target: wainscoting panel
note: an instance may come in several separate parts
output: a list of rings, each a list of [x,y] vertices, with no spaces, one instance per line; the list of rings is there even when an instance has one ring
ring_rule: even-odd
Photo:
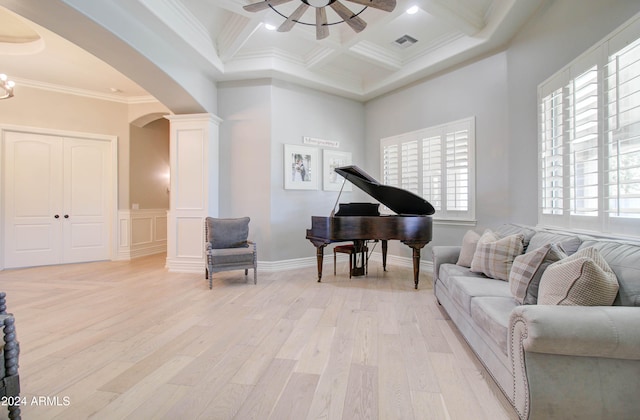
[[[118,259],[125,260],[161,253],[165,253],[167,249],[167,209],[142,209],[138,210],[119,210],[119,234],[120,232]]]

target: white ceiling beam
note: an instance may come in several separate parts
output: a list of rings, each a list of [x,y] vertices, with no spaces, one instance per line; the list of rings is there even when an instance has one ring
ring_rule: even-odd
[[[471,36],[482,30],[486,24],[484,16],[474,11],[469,7],[464,5],[457,1],[443,0],[419,0],[417,3],[421,9],[435,17],[440,18],[447,21],[467,36]]]
[[[250,19],[238,14],[232,14],[226,22],[217,40],[217,46],[221,60],[225,62],[233,58],[255,32],[259,29],[262,24],[259,19]]]

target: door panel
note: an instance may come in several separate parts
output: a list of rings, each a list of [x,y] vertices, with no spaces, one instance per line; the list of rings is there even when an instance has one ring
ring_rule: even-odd
[[[60,259],[60,245],[62,225],[61,217],[55,218],[56,213],[60,216],[62,208],[62,175],[60,171],[62,163],[61,143],[47,136],[22,133],[7,133],[5,141],[5,268],[37,265],[56,264]]]
[[[64,179],[64,207],[65,211],[63,232],[64,238],[63,262],[76,262],[108,259],[110,254],[109,248],[110,212],[109,205],[110,175],[110,143],[101,141],[91,141],[76,139],[67,139],[64,144],[64,160],[65,164]]]

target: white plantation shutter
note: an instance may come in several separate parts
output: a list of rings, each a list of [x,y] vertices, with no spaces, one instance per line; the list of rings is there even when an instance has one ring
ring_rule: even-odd
[[[598,73],[597,66],[593,66],[588,70],[575,78],[571,81],[568,88],[569,106],[569,129],[568,133],[570,160],[570,210],[572,215],[577,215],[597,217],[599,209],[599,165],[599,140],[598,95]]]
[[[463,120],[387,138],[381,140],[381,159],[383,183],[400,187],[421,196],[431,203],[436,210],[435,220],[474,221],[475,215],[474,195],[475,191],[474,179],[475,180],[474,166],[475,121],[473,117]]]
[[[606,98],[608,114],[605,138],[608,159],[605,177],[605,194],[610,226],[616,230],[627,230],[630,223],[638,224],[640,216],[640,40],[636,40],[620,50],[609,55],[606,72]]]
[[[454,211],[467,212],[469,205],[468,199],[469,193],[469,130],[462,128],[461,129],[445,133],[446,155],[446,202],[448,211]]]
[[[401,165],[402,169],[401,176],[401,188],[417,194],[419,193],[418,188],[419,183],[418,160],[418,141],[416,140],[404,142],[401,145],[402,164]]]
[[[539,224],[633,236],[640,236],[640,18],[636,17],[544,83],[539,86]]]
[[[563,102],[562,87],[553,91],[542,99],[540,107],[541,123],[540,161],[541,167],[541,212],[546,215],[562,215],[564,207],[564,189],[563,180],[564,169],[563,144],[564,120],[563,113],[564,109]]]
[[[383,146],[382,157],[383,162],[382,175],[382,180],[383,184],[394,186],[399,186],[399,161],[398,144],[390,144]]]
[[[423,180],[422,191],[422,197],[431,203],[436,211],[442,211],[442,205],[443,182],[442,175],[443,171],[442,164],[442,144],[440,136],[425,137],[422,141],[422,176]]]

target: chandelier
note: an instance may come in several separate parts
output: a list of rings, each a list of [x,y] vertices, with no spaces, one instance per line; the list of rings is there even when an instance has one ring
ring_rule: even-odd
[[[361,10],[354,12],[338,0],[298,0],[301,4],[288,16],[277,7],[294,0],[264,0],[259,2],[244,6],[245,10],[251,12],[258,12],[270,8],[278,14],[286,19],[278,28],[278,32],[286,32],[291,30],[296,23],[304,25],[316,26],[316,39],[320,40],[329,36],[329,26],[344,22],[352,29],[356,32],[360,32],[366,28],[366,22],[358,16],[368,7],[370,7],[389,12],[394,11],[396,4],[396,0],[346,0],[360,6]],[[311,22],[306,22],[301,19],[309,7],[315,10],[315,21]],[[342,19],[334,22],[329,22],[327,18],[326,7],[330,8]]]
[[[15,85],[14,81],[9,80],[7,76],[4,74],[0,74],[0,99],[5,99],[13,97],[13,89]]]

